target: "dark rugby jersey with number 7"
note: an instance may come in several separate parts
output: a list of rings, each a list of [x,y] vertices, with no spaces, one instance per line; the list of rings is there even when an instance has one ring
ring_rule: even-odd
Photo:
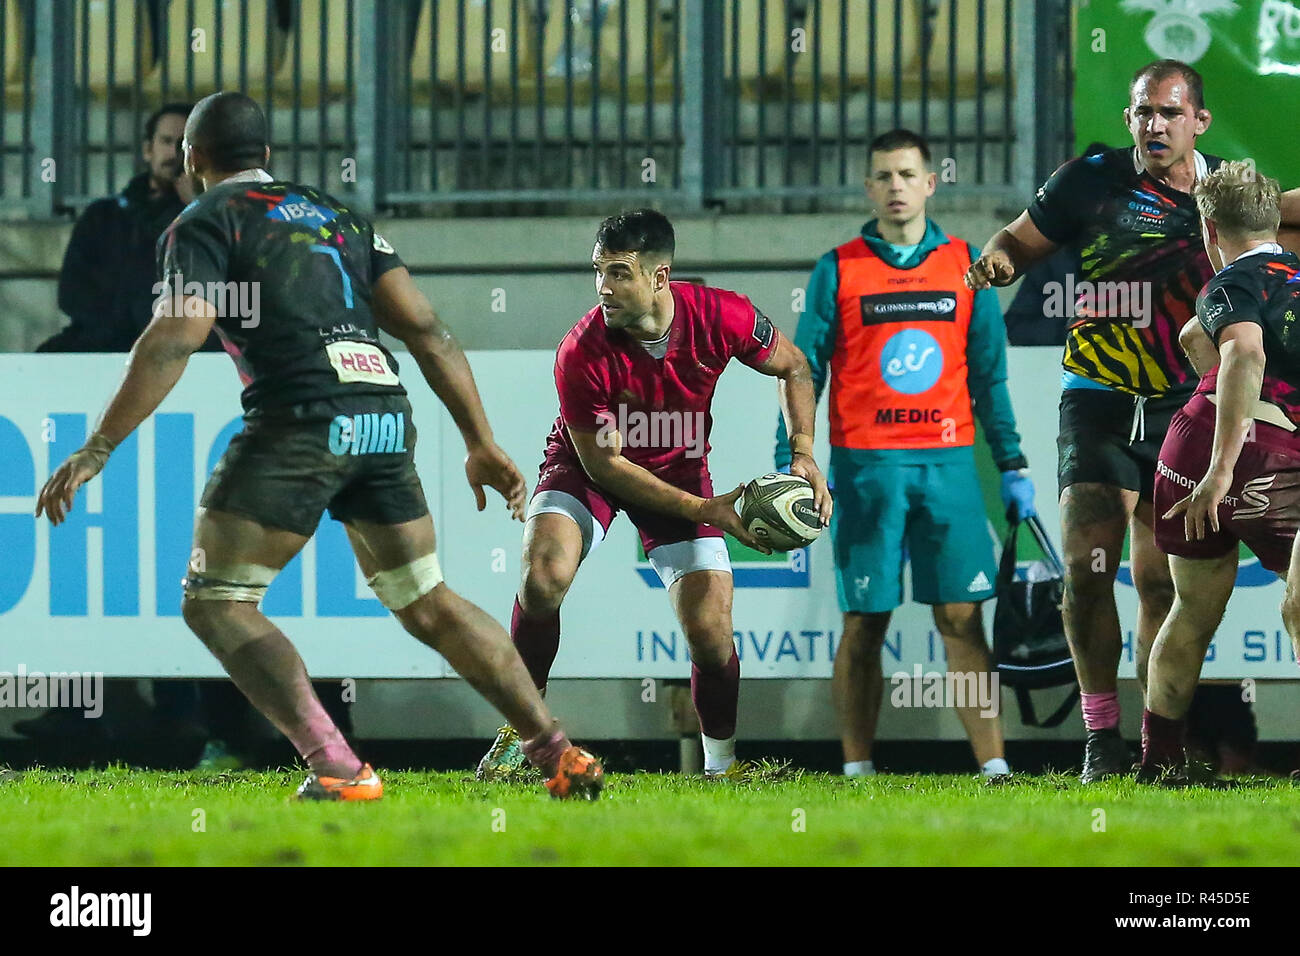
[[[381,343],[370,305],[372,287],[381,274],[404,264],[371,223],[334,198],[308,186],[282,181],[243,181],[219,183],[187,206],[159,238],[158,255],[166,295],[178,289],[205,299],[221,314],[214,324],[225,348],[234,360],[243,383],[242,405],[248,414],[320,399],[367,394],[404,395],[393,356]]]
[[[1177,340],[1182,327],[1195,313],[1196,295],[1213,274],[1200,234],[1199,215],[1193,197],[1156,181],[1135,159],[1135,147],[1110,150],[1067,162],[1046,181],[1027,210],[1031,221],[1048,240],[1079,252],[1080,273],[1045,301],[1065,310],[1068,331],[1063,362],[1064,370],[1127,393],[1149,397],[1193,393],[1197,379]],[[1197,153],[1199,176],[1216,169],[1223,161],[1218,157]]]

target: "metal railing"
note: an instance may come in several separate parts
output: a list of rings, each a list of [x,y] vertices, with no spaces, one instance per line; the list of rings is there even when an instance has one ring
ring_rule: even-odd
[[[1027,197],[1042,176],[1069,154],[1068,4],[1061,0],[440,0],[4,0],[0,26],[0,72],[6,83],[0,134],[0,211],[44,218],[118,190],[138,166],[144,117],[164,102],[192,101],[216,89],[240,89],[260,101],[271,123],[274,172],[352,197],[363,207],[421,214],[550,213],[583,206],[642,200],[670,208],[829,208],[859,197],[868,141],[888,128],[906,125],[929,137],[949,189]]]
[[[1033,83],[1012,83],[1012,76],[1032,76],[1035,49],[1031,44],[1013,42],[1016,36],[1032,36],[1035,7],[1021,3],[1018,17],[1013,0],[810,0],[758,4],[757,24],[746,22],[739,0],[730,0],[723,63],[726,88],[716,140],[729,159],[710,194],[718,198],[821,197],[836,193],[859,195],[866,175],[867,146],[876,135],[892,128],[909,127],[929,139],[948,188],[1011,188],[1024,193],[1027,182],[1018,182],[1015,152],[1022,148],[1032,157],[1035,123],[1034,109],[1016,112],[1017,99],[1033,103]],[[746,93],[758,83],[767,86],[772,95]]]

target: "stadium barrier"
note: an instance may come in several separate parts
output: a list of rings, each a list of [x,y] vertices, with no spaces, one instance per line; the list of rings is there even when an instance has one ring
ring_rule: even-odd
[[[947,190],[1023,198],[1069,152],[1069,16],[1065,0],[437,0],[1,0],[0,65],[6,84],[0,128],[0,213],[46,218],[118,191],[137,164],[142,120],[163,101],[192,101],[219,88],[243,90],[261,103],[270,120],[276,173],[355,198],[362,208],[424,213],[539,214],[597,202],[651,200],[679,209],[834,209],[859,197],[869,139],[891,126],[908,125],[932,137]]]
[[[216,662],[180,621],[180,580],[189,557],[193,510],[204,479],[239,426],[237,377],[225,356],[199,354],[161,410],[117,450],[104,473],[81,492],[67,522],[56,529],[32,516],[36,492],[50,471],[80,444],[121,375],[121,355],[0,355],[0,623],[5,668],[128,676],[220,676]],[[298,645],[313,674],[325,677],[384,678],[452,676],[436,655],[412,641],[368,592],[339,525],[326,519],[312,541],[271,586],[264,606]],[[685,644],[657,579],[642,555],[632,525],[621,517],[583,567],[565,604],[563,643],[552,674],[556,678],[684,678],[690,673]],[[827,678],[840,628],[828,534],[805,551],[764,557],[729,542],[736,571],[735,629],[746,678]],[[520,529],[497,500],[480,515],[463,475],[464,444],[437,400],[407,369],[418,436],[417,461],[438,532],[440,558],[450,586],[505,621],[519,575]],[[534,485],[544,439],[556,413],[551,352],[471,352],[470,359],[498,440]],[[1296,665],[1278,612],[1283,586],[1246,553],[1231,604],[1205,665],[1206,678],[1294,678]],[[775,383],[738,366],[721,378],[715,402],[710,462],[716,488],[725,489],[770,470],[776,416]],[[1038,487],[1038,505],[1048,529],[1058,528],[1052,464],[1055,460],[1057,356],[1050,350],[1012,349],[1008,383]],[[942,670],[943,649],[927,608],[907,603],[895,614],[884,652],[885,673]],[[1126,564],[1120,568],[1117,598],[1126,641],[1121,674],[1132,678],[1136,600]],[[981,445],[977,448],[991,533],[972,547],[996,548],[994,528],[1001,526],[996,475]],[[826,461],[824,402],[817,456]]]

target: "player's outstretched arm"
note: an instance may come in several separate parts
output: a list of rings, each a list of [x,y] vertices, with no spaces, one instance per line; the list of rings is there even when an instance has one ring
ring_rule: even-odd
[[[602,428],[598,432],[567,427],[584,469],[594,482],[624,501],[633,502],[646,509],[718,528],[735,537],[747,546],[764,553],[771,553],[771,549],[748,532],[735,510],[735,503],[743,490],[743,484],[727,494],[708,498],[699,497],[667,483],[647,470],[622,456],[622,437],[616,429]]]
[[[1260,397],[1266,360],[1261,326],[1248,320],[1228,325],[1220,335],[1219,352],[1221,359],[1216,387],[1216,419],[1210,463],[1204,476],[1190,495],[1179,501],[1165,514],[1166,519],[1183,513],[1187,541],[1202,540],[1207,530],[1219,531],[1218,508],[1232,485],[1234,470],[1250,428],[1253,424],[1252,409]]]
[[[823,526],[829,525],[833,504],[826,480],[812,456],[815,421],[816,395],[810,365],[805,354],[777,329],[777,342],[765,363],[754,366],[759,372],[778,378],[778,402],[786,424],[791,452],[790,474],[805,478],[813,487],[816,505],[821,516]]]
[[[1008,286],[1028,268],[1055,252],[1059,246],[1043,235],[1026,211],[992,237],[983,249],[981,256],[972,263],[965,277],[967,287],[974,290],[995,286]]]
[[[372,310],[379,327],[403,342],[418,365],[425,380],[448,410],[462,435],[467,447],[466,472],[480,512],[487,506],[483,486],[490,486],[501,494],[515,519],[523,520],[527,489],[522,475],[513,462],[495,442],[467,359],[452,334],[438,318],[429,302],[414,284],[407,269],[399,266],[386,272],[376,282],[372,291]]]
[[[100,472],[114,449],[154,411],[179,380],[190,357],[207,339],[216,316],[216,310],[202,298],[181,296],[160,302],[150,323],[133,347],[128,362],[126,374],[96,427],[81,449],[71,455],[49,478],[38,497],[35,515],[46,514],[54,525],[60,524],[70,509],[77,489]]]

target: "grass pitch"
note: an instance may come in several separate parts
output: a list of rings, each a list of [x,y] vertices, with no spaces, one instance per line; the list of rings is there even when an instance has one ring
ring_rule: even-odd
[[[72,772],[40,769],[0,775],[0,865],[788,865],[1292,865],[1300,830],[1300,788],[1284,780],[1250,780],[1235,791],[1165,791],[1122,780],[1084,788],[1073,775],[1050,774],[989,788],[970,776],[884,776],[857,781],[767,764],[748,782],[717,782],[666,774],[611,775],[601,801],[590,805],[551,801],[539,785],[477,783],[471,774],[383,771],[386,796],[374,804],[296,804],[288,800],[305,774],[302,770],[226,773],[136,771],[124,767]]]

